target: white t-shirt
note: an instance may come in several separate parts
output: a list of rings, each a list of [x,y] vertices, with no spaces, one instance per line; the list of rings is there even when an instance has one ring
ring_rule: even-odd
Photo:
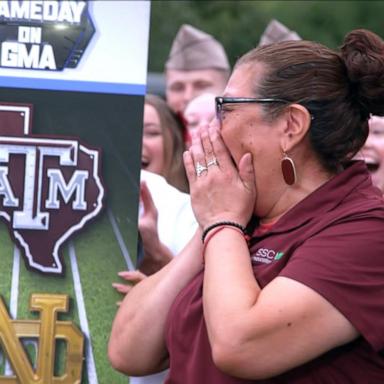
[[[151,195],[158,212],[158,231],[160,241],[164,244],[176,255],[181,251],[196,231],[197,223],[191,207],[190,196],[180,191],[169,184],[162,176],[147,171],[141,170],[141,180],[146,182]],[[142,377],[130,377],[130,384],[162,384],[165,380],[168,371],[164,371],[156,374]]]

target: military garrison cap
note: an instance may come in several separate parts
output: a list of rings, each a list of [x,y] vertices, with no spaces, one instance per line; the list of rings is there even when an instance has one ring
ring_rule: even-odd
[[[169,56],[165,66],[166,69],[186,70],[215,69],[229,70],[230,68],[228,60],[224,49],[221,43],[216,40],[213,36],[202,31],[188,24],[184,24],[180,28],[173,42]]]
[[[259,45],[265,45],[283,41],[294,40],[301,40],[301,37],[294,31],[289,30],[287,27],[278,21],[274,19],[270,21],[262,35],[260,39]]]

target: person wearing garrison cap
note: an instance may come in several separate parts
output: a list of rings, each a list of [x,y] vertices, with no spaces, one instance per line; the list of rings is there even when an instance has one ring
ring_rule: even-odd
[[[167,103],[174,112],[178,113],[182,113],[190,100],[204,92],[210,92],[220,95],[224,89],[230,73],[230,66],[223,46],[213,36],[202,31],[188,24],[184,24],[180,28],[173,42],[169,56],[165,65],[166,87],[166,95]]]

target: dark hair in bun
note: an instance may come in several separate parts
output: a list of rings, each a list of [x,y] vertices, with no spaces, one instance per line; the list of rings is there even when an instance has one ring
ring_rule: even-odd
[[[368,119],[370,114],[384,115],[384,43],[380,37],[367,30],[355,30],[347,34],[339,53],[315,42],[305,41],[288,41],[259,47],[249,52],[241,58],[236,65],[264,63],[265,73],[263,79],[254,83],[254,93],[256,97],[271,98],[282,98],[305,106],[313,117],[309,133],[311,144],[319,159],[326,168],[333,171],[352,158],[363,145],[368,135]],[[264,107],[274,116],[284,109],[285,105],[278,104]]]
[[[347,74],[351,84],[351,92],[357,104],[359,104],[363,111],[376,115],[384,116],[384,48],[383,41],[375,34],[367,30],[354,30],[345,37],[344,43],[340,49],[342,58],[347,69]]]

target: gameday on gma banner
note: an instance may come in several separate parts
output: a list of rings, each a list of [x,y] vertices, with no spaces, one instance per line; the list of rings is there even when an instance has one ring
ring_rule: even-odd
[[[136,258],[141,136],[146,77],[150,2],[132,1],[21,1],[0,1],[0,295],[0,383],[65,383],[116,384],[128,382],[128,378],[113,370],[107,358],[107,344],[119,296],[110,284],[117,279],[117,271],[134,268]]]

